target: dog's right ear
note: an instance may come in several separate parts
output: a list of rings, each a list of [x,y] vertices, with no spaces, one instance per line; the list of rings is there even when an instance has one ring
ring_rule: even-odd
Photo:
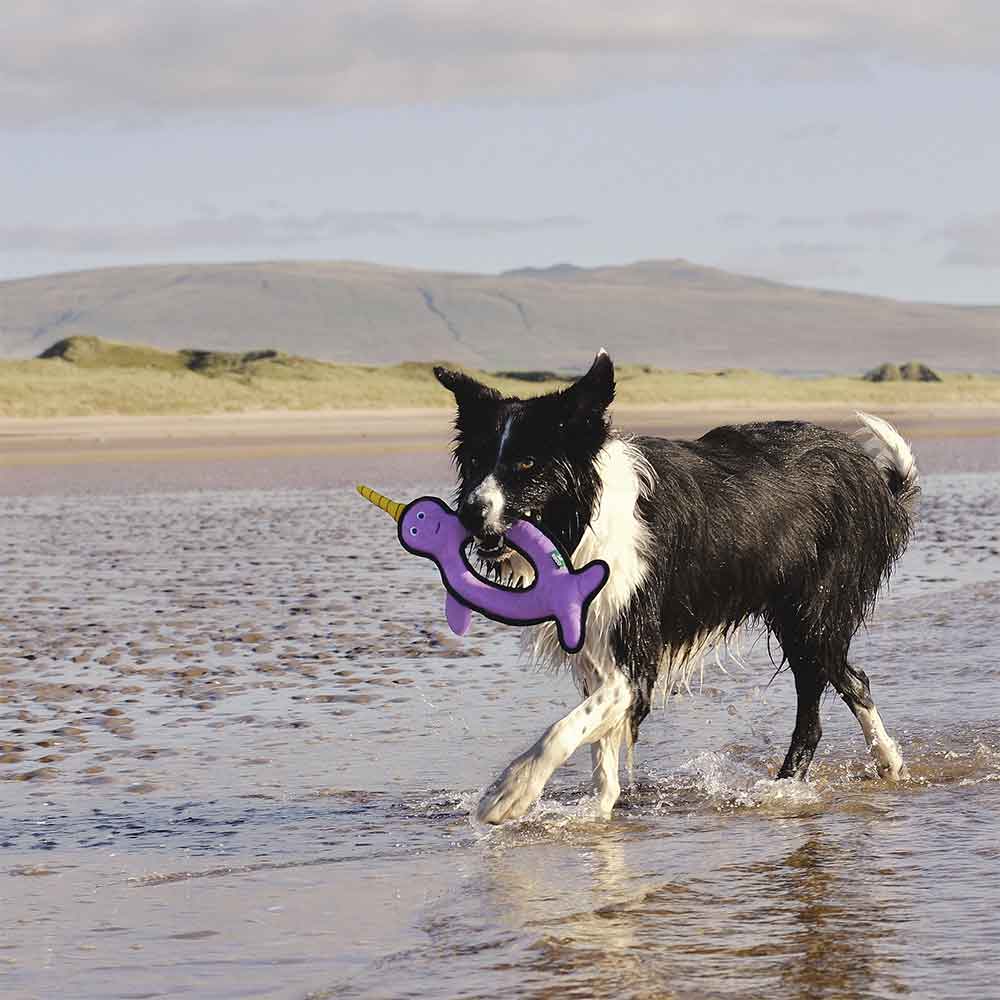
[[[614,366],[606,350],[602,348],[596,356],[589,370],[574,383],[559,395],[563,402],[569,421],[588,420],[594,417],[602,417],[614,399],[615,391]]]
[[[441,385],[453,393],[459,406],[482,401],[499,399],[500,395],[497,391],[484,385],[473,378],[463,373],[437,366],[433,370],[435,376]]]

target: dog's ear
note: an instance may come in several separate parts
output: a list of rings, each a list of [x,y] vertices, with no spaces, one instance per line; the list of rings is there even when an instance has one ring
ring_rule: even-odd
[[[437,366],[433,370],[435,376],[441,385],[453,393],[459,406],[482,401],[499,399],[500,395],[497,391],[486,386],[471,377],[460,372]]]
[[[569,410],[568,416],[572,420],[584,419],[595,416],[602,416],[614,398],[615,391],[614,368],[610,357],[603,347],[597,355],[588,372],[561,394]]]

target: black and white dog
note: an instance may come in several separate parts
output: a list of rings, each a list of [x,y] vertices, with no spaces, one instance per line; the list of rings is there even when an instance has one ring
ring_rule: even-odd
[[[831,683],[858,719],[880,775],[894,780],[906,775],[902,760],[874,705],[865,673],[847,662],[848,647],[909,538],[918,493],[917,472],[910,448],[888,422],[858,414],[873,446],[871,455],[850,437],[809,423],[784,421],[720,427],[693,441],[624,436],[611,430],[607,410],[615,395],[612,359],[602,350],[587,374],[564,390],[531,399],[508,398],[461,373],[437,367],[435,374],[457,401],[455,455],[459,517],[474,536],[478,555],[503,581],[514,582],[532,571],[506,543],[504,533],[516,519],[538,518],[580,565],[599,557],[610,566],[610,580],[591,607],[585,647],[573,657],[562,653],[552,624],[533,629],[532,650],[538,659],[570,665],[585,700],[545,731],[533,747],[512,762],[487,791],[477,808],[480,820],[494,824],[523,815],[538,798],[551,775],[583,742],[591,745],[594,793],[600,813],[608,816],[619,795],[619,755],[623,742],[630,746],[650,708],[654,687],[685,684],[706,650],[745,623],[760,625],[776,637],[796,682],[796,725],[778,778],[805,778],[821,734],[819,707],[823,690]]]

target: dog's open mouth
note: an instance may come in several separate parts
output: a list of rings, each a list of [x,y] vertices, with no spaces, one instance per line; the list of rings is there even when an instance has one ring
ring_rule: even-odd
[[[504,558],[509,552],[505,536],[501,534],[486,534],[475,538],[475,552],[477,557],[484,562],[495,562]]]
[[[471,560],[469,567],[475,576],[484,582],[503,588],[513,590],[520,590],[532,585],[536,576],[533,566],[517,549],[508,543],[505,535],[491,535],[475,536],[469,553]]]
[[[501,533],[485,533],[473,537],[468,550],[468,564],[473,573],[485,582],[515,590],[530,587],[536,579],[535,567],[515,546],[509,543],[505,535]]]

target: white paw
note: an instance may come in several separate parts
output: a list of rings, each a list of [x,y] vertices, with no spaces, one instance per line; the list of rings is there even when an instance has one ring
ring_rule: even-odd
[[[620,793],[618,789],[605,788],[599,789],[595,788],[592,793],[595,806],[595,810],[598,817],[606,820],[611,818],[613,809],[618,800]]]
[[[896,781],[907,781],[911,778],[909,772],[902,760],[885,762],[876,761],[876,769],[879,777],[885,780]]]
[[[871,747],[871,752],[880,778],[893,781],[903,781],[908,780],[910,776],[904,762],[898,746],[894,740],[886,734],[880,739],[874,740]]]
[[[523,816],[539,798],[552,771],[545,758],[533,749],[514,760],[487,790],[477,807],[477,819],[481,822],[494,825]]]

